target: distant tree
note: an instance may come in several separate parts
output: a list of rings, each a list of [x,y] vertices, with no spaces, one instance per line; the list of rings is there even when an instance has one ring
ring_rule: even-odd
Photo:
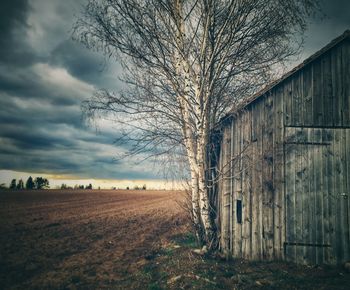
[[[92,189],[92,184],[91,183],[84,188],[86,189],[90,189],[88,190]]]
[[[139,188],[137,184],[135,187],[134,185],[134,190],[139,190]]]
[[[79,185],[79,189],[84,189],[84,185]]]
[[[126,187],[126,190],[129,190],[129,187]]]
[[[16,189],[17,185],[16,187],[16,179],[12,179],[11,184],[10,182],[10,187],[8,188],[12,189]]]
[[[38,189],[44,189],[49,188],[49,181],[45,178],[40,177],[36,177],[35,182],[34,180],[35,188]]]
[[[33,180],[31,176],[30,175],[26,182],[26,189],[34,189],[35,185]]]
[[[63,183],[62,182],[61,187],[62,191],[63,189],[67,189],[67,185]]]
[[[21,178],[18,182],[17,187],[17,189],[21,190],[24,189],[24,183],[22,179]]]
[[[146,188],[146,184],[144,184],[142,188],[144,190],[146,190],[147,186]]]
[[[7,188],[5,184],[6,183],[2,183],[1,185],[0,183],[0,189],[6,189]]]

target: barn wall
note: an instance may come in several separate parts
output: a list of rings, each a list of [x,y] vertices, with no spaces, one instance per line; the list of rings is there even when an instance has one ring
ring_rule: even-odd
[[[283,250],[284,222],[283,209],[284,205],[283,190],[283,126],[282,99],[277,97],[277,94],[271,94],[269,97],[253,104],[250,109],[241,111],[231,123],[224,127],[220,159],[220,171],[223,177],[220,182],[221,244],[224,252],[229,253],[236,257],[258,260],[282,259]],[[237,201],[241,201],[242,207],[242,223],[237,223],[238,205]]]
[[[284,104],[285,116],[285,126],[304,127],[350,127],[349,75],[350,70],[349,60],[350,49],[349,38],[342,42],[309,64],[299,71],[295,73],[281,84],[284,88],[284,93],[285,100]]]
[[[218,165],[219,185],[219,205],[220,241],[222,250],[231,256],[255,260],[274,260],[285,259],[306,264],[328,263],[335,264],[350,259],[349,227],[350,221],[348,196],[350,191],[350,98],[349,94],[350,74],[350,49],[349,40],[345,40],[277,85],[264,95],[238,112],[223,126],[220,156]],[[242,206],[242,221],[239,221],[240,202]]]
[[[349,260],[349,201],[350,173],[349,169],[350,159],[349,149],[350,145],[349,133],[350,129],[349,91],[350,79],[350,44],[348,38],[326,53],[284,82],[284,93],[283,93],[285,116],[284,140],[286,217],[285,254],[286,259],[306,264],[335,264]]]

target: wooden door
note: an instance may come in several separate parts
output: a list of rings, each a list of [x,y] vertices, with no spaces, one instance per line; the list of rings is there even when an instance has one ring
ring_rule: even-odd
[[[295,128],[287,127],[285,131],[285,142],[284,146],[285,162],[285,192],[286,228],[284,248],[286,259],[304,264],[334,264],[343,262],[349,259],[350,246],[349,239],[349,190],[350,160],[350,129]]]

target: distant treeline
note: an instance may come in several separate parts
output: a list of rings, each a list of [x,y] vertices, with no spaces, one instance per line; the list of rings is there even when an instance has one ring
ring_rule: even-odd
[[[48,179],[40,177],[36,177],[34,180],[31,176],[27,179],[25,185],[23,180],[19,178],[18,183],[16,179],[12,179],[10,183],[10,186],[8,188],[4,183],[0,185],[0,189],[10,189],[14,190],[31,189],[46,189],[50,188]],[[91,190],[93,189],[93,185],[91,183],[88,185],[79,185],[77,184],[73,186],[70,186],[62,182],[61,186],[56,186],[55,189],[68,190],[80,190],[84,189]],[[132,188],[134,190],[146,190],[147,188],[146,184],[142,185],[144,186],[139,186],[137,185]],[[126,186],[126,190],[130,190],[130,186]],[[112,186],[111,190],[116,190],[117,188]],[[97,188],[100,189],[100,187]]]
[[[141,188],[141,186],[139,187],[138,185],[134,186],[134,188],[132,189],[137,190],[146,190],[147,188],[145,183]],[[128,190],[131,188],[127,187],[125,188]]]
[[[50,188],[48,179],[41,177],[37,177],[34,179],[30,176],[27,180],[25,184],[23,180],[19,178],[18,183],[16,179],[12,179],[8,188],[12,190],[16,190],[29,189],[27,190],[34,189],[46,189]],[[7,188],[5,184],[3,183],[4,184],[0,184],[0,188],[3,189]]]
[[[59,188],[63,190],[68,189],[72,189],[76,190],[81,189],[93,189],[93,187],[91,183],[90,184],[85,186],[83,185],[74,185],[74,187],[70,186],[69,186],[66,184],[62,183],[61,187]]]

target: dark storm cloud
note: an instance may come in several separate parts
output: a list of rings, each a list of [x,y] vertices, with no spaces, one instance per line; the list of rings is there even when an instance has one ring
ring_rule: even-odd
[[[2,1],[0,5],[0,64],[8,64],[12,66],[24,66],[33,63],[38,58],[30,49],[23,39],[23,34],[27,28],[28,30],[27,17],[30,10],[29,0],[14,0],[12,1]]]
[[[35,102],[33,100],[27,99],[25,103],[20,98],[16,98],[10,95],[3,94],[4,98],[0,98],[0,123],[5,126],[13,124],[17,126],[21,125],[24,127],[39,127],[46,126],[50,124],[66,124],[78,128],[82,128],[82,116],[79,106],[56,105],[55,101],[48,103],[50,105],[44,106],[45,97]],[[30,102],[30,108],[28,105]]]
[[[50,56],[50,62],[52,65],[65,67],[72,75],[80,79],[89,83],[93,83],[98,87],[106,87],[112,89],[118,88],[122,85],[118,80],[118,76],[121,69],[115,61],[111,59],[107,59],[98,53],[87,50],[84,46],[70,39],[65,40],[55,47]]]
[[[27,16],[26,14],[29,8],[28,0],[14,0],[10,1],[2,1],[1,5],[0,14],[0,35],[3,37],[0,39],[0,43],[3,44],[12,38],[11,31],[12,33],[12,29],[16,25],[20,24],[25,25]]]
[[[57,90],[49,87],[40,77],[32,67],[21,67],[17,68],[13,67],[9,68],[0,66],[0,87],[2,91],[10,95],[18,97],[26,100],[31,99],[43,100],[44,99],[56,105],[68,106],[80,103],[82,98],[75,98],[75,96],[70,95],[62,89]]]
[[[96,78],[96,75],[103,66],[103,58],[96,54],[87,50],[83,47],[77,43],[71,40],[66,40],[61,43],[52,51],[50,61],[54,65],[56,65],[64,67],[74,76],[78,77],[83,80],[89,82],[94,82]]]
[[[43,130],[39,127],[33,128],[33,130],[27,130],[31,128],[12,126],[10,124],[6,126],[0,125],[1,132],[2,138],[6,138],[12,141],[13,146],[20,150],[26,151],[37,150],[53,150],[59,148],[68,148],[73,149],[78,148],[75,141],[70,139],[65,138],[55,133],[53,126],[45,126],[45,130]]]
[[[89,178],[143,178],[152,177],[152,174],[139,172],[131,165],[121,165],[114,161],[114,157],[122,148],[118,149],[112,144],[116,134],[110,130],[103,129],[98,135],[93,128],[86,127],[82,119],[81,102],[89,98],[97,87],[115,88],[116,84],[115,77],[116,69],[111,65],[106,66],[103,57],[84,48],[71,40],[70,32],[74,21],[74,14],[78,14],[86,0],[76,1],[53,1],[41,0],[29,1],[2,1],[0,14],[0,169],[58,174],[71,174]]]
[[[332,1],[328,0],[324,0],[320,3],[322,3],[322,7],[326,15],[326,19],[324,20],[329,21],[327,25],[335,27],[339,27],[348,26],[350,22],[349,16],[350,2],[347,0],[336,0]]]

